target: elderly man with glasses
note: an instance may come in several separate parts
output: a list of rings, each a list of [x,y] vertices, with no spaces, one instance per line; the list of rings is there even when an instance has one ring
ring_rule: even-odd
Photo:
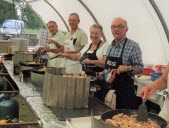
[[[119,17],[113,20],[111,26],[111,30],[114,37],[114,39],[108,49],[106,54],[105,63],[105,68],[106,70],[111,71],[112,75],[110,78],[112,80],[108,82],[111,84],[111,89],[114,89],[116,94],[116,108],[119,109],[136,109],[136,96],[134,87],[134,83],[133,76],[137,74],[141,74],[144,68],[142,60],[142,53],[138,43],[126,37],[126,34],[128,30],[127,21]]]

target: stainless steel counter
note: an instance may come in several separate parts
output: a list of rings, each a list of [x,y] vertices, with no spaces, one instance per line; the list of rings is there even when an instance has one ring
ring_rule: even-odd
[[[103,104],[103,103],[96,99],[91,95],[89,97],[89,106],[88,108],[80,109],[67,110],[54,108],[50,108],[44,105],[42,101],[41,94],[35,86],[29,81],[25,81],[21,80],[19,75],[14,75],[13,72],[13,65],[12,61],[4,61],[3,63],[7,70],[10,76],[16,84],[18,86],[19,90],[21,96],[24,97],[30,106],[30,107],[39,120],[38,121],[40,125],[43,128],[70,128],[67,125],[65,120],[69,118],[84,117],[90,117],[90,113],[92,108],[93,110],[93,114],[96,116],[100,115],[104,112],[108,110],[110,110],[110,108]]]
[[[3,63],[7,70],[10,76],[17,85],[19,89],[20,95],[25,98],[25,99],[28,103],[36,116],[37,116],[39,124],[43,127],[41,128],[65,128],[66,126],[66,122],[64,121],[59,121],[58,119],[52,111],[48,107],[43,104],[41,97],[40,92],[38,92],[32,83],[28,81],[27,82],[23,81],[20,81],[20,76],[18,75],[14,75],[13,72],[13,65],[12,61],[4,61]]]

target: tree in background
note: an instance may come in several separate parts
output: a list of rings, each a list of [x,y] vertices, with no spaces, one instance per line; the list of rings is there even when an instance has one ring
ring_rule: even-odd
[[[35,29],[44,28],[45,25],[44,25],[42,21],[36,13],[28,6],[26,4],[23,0],[13,0],[9,3],[3,0],[0,0],[0,25],[7,19],[16,19],[23,20],[25,24],[25,27],[28,29]]]
[[[2,0],[0,0],[0,24],[1,24],[7,19],[18,19],[15,8],[15,6],[13,6],[13,4],[7,2]]]
[[[27,8],[22,8],[21,10],[22,14],[21,15],[21,19],[25,22],[26,28],[37,29],[45,27],[44,26],[44,24],[37,14],[28,6],[25,7]]]

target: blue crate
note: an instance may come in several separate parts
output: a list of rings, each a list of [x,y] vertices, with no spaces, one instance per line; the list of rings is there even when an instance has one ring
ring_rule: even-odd
[[[154,81],[158,79],[162,74],[162,72],[154,72],[149,74],[151,75],[151,80]]]

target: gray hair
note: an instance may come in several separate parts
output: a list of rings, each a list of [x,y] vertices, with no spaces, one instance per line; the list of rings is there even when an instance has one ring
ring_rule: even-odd
[[[114,21],[115,19],[119,19],[123,21],[128,29],[128,25],[127,22],[124,18],[120,17],[116,17],[112,20]]]
[[[79,21],[80,21],[79,15],[76,13],[72,13],[68,16],[76,16]]]
[[[56,25],[58,24],[54,21],[49,21],[47,24],[47,25],[51,23],[54,23]]]
[[[93,24],[90,28],[91,31],[91,28],[98,28],[101,32],[102,35],[103,33],[103,27],[99,24]]]

